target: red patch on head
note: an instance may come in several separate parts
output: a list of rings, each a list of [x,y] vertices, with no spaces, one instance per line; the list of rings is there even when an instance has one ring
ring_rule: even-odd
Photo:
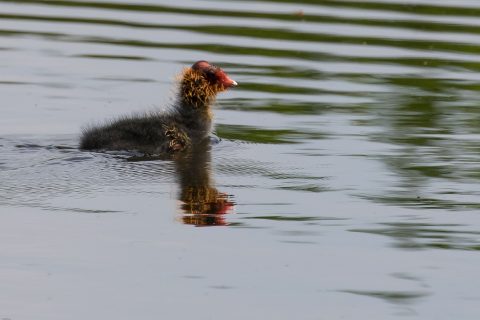
[[[192,69],[196,70],[203,71],[207,70],[212,67],[207,61],[201,60],[199,61],[198,61],[192,65]]]
[[[237,82],[232,79],[220,68],[215,66],[204,60],[200,60],[192,65],[192,69],[202,72],[211,82],[216,82],[220,84],[225,88],[236,86]]]

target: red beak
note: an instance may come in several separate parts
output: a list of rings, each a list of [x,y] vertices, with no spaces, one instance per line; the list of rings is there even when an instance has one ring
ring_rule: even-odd
[[[222,70],[220,70],[217,74],[217,76],[220,81],[225,88],[227,88],[234,87],[238,85],[238,83],[232,79]]]

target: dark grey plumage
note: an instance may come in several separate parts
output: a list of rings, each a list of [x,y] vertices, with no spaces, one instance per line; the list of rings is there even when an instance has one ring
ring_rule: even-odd
[[[232,80],[219,68],[215,67],[204,61],[199,61],[190,68],[184,70],[180,84],[177,100],[168,112],[154,112],[123,117],[100,126],[86,128],[83,132],[80,142],[80,149],[89,150],[119,150],[136,151],[148,154],[172,154],[186,149],[193,143],[208,138],[212,125],[212,118],[211,105],[215,100],[217,93],[237,84]]]
[[[170,152],[177,150],[182,146],[186,146],[188,141],[183,137],[187,131],[184,125],[180,125],[173,115],[158,113],[156,114],[149,114],[124,117],[98,127],[91,127],[84,130],[80,144],[80,148],[86,150],[122,150],[137,151],[149,154],[156,154]]]

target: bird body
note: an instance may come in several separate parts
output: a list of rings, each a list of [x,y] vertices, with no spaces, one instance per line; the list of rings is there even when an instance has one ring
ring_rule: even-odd
[[[212,129],[212,112],[211,107],[218,93],[237,85],[235,81],[229,78],[223,70],[204,61],[198,61],[189,68],[183,69],[176,101],[170,110],[163,112],[152,112],[139,115],[126,116],[106,123],[100,126],[85,129],[80,140],[80,149],[87,150],[99,150],[103,151],[116,150],[136,151],[151,155],[164,154],[173,154],[189,148],[191,144],[208,138]]]

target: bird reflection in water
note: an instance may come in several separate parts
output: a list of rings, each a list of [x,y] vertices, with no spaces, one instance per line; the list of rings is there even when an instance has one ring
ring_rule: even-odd
[[[132,162],[143,161],[170,160],[174,161],[179,188],[178,199],[180,203],[181,219],[183,223],[199,226],[218,226],[227,225],[225,214],[233,212],[234,206],[233,196],[219,191],[214,185],[211,175],[211,141],[208,137],[207,139],[195,140],[188,149],[174,155],[162,156],[155,156],[147,155],[131,157],[127,160]]]
[[[178,197],[183,223],[199,226],[212,226],[227,225],[225,215],[232,212],[235,204],[231,195],[219,191],[214,185],[211,172],[211,142],[207,139],[194,145],[186,152],[176,157],[175,161],[179,191]]]

